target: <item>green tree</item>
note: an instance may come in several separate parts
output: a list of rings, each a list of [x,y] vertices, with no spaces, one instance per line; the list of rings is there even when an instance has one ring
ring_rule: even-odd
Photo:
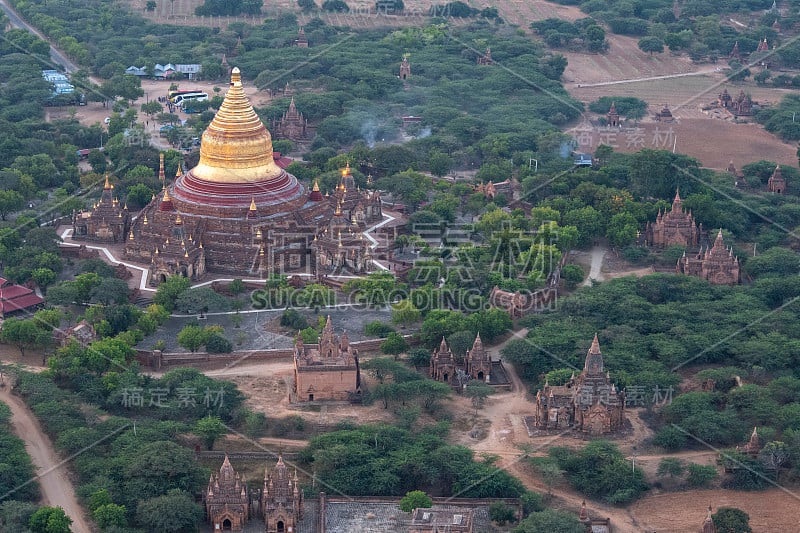
[[[28,526],[32,533],[70,533],[71,529],[72,519],[67,516],[64,510],[60,507],[42,507],[31,516],[29,521]]]
[[[52,270],[48,268],[39,268],[31,270],[31,279],[44,291],[46,291],[46,288],[54,282],[56,278],[56,273]]]
[[[92,516],[94,520],[100,528],[104,530],[113,527],[125,527],[127,524],[126,507],[112,503],[108,503],[97,508],[93,511]]]
[[[790,458],[790,451],[789,447],[786,443],[779,441],[771,441],[766,444],[759,454],[759,458],[769,469],[773,469],[775,472],[776,481],[779,481],[780,470],[786,465]]]
[[[408,299],[406,299],[392,305],[392,321],[397,324],[408,326],[413,324],[419,321],[421,317],[421,311],[415,307],[412,301]]]
[[[448,346],[453,353],[457,362],[462,363],[467,352],[473,345],[477,335],[470,330],[460,330],[446,337]]]
[[[231,281],[228,286],[228,291],[235,296],[243,293],[247,289],[242,279],[236,278]]]
[[[477,413],[478,409],[482,408],[486,400],[495,390],[489,385],[478,380],[469,380],[464,389],[464,395],[472,400],[471,402]]]
[[[611,244],[615,246],[622,247],[631,243],[635,240],[638,229],[638,223],[634,217],[628,212],[614,214],[609,222],[606,236]]]
[[[52,334],[48,331],[43,330],[33,319],[20,319],[12,317],[7,319],[3,324],[0,334],[0,340],[5,343],[15,345],[20,351],[21,356],[25,357],[25,350],[29,349],[33,349],[45,346],[52,339]]]
[[[157,100],[153,100],[146,103],[141,104],[140,109],[144,113],[149,117],[163,112],[163,106]]]
[[[90,495],[89,500],[89,509],[93,512],[97,509],[105,505],[113,503],[113,501],[107,489],[103,488],[97,490]]]
[[[701,465],[693,463],[690,463],[687,468],[687,484],[691,487],[705,487],[718,476],[715,466],[710,465]]]
[[[0,219],[5,221],[8,214],[18,211],[24,207],[24,198],[20,193],[14,190],[0,190]]]
[[[729,61],[729,68],[725,72],[728,78],[732,81],[742,81],[751,75],[751,71],[736,61]]]
[[[648,36],[640,39],[638,43],[638,46],[641,50],[650,54],[663,52],[664,48],[664,43],[661,39],[657,37]]]
[[[89,302],[94,303],[99,303],[105,305],[117,304],[120,305],[128,302],[130,291],[126,282],[118,278],[103,278],[98,285],[91,290]]]
[[[206,343],[207,335],[200,326],[192,324],[184,326],[177,336],[177,340],[178,344],[194,353],[202,346]]]
[[[323,284],[314,284],[312,283],[305,286],[301,291],[298,297],[299,303],[309,308],[316,309],[323,307],[328,307],[335,304],[335,292]]]
[[[499,525],[504,525],[508,522],[513,522],[516,517],[516,513],[513,507],[499,501],[495,501],[490,504],[489,509],[489,516],[491,520]]]
[[[136,183],[128,189],[126,200],[127,205],[132,209],[139,209],[147,205],[150,201],[155,191],[143,183]]]
[[[212,450],[215,441],[227,433],[227,429],[222,421],[219,417],[210,415],[197,421],[194,427],[193,432],[202,438],[208,450]]]
[[[222,335],[217,333],[214,333],[207,336],[205,344],[207,353],[228,353],[232,352],[233,348],[232,342]],[[237,317],[241,318],[241,315],[233,315],[232,320]]]
[[[136,522],[147,531],[155,531],[167,533],[175,533],[196,531],[203,518],[203,510],[195,501],[190,493],[180,490],[173,490],[164,495],[144,500],[139,503],[136,514]]]
[[[718,533],[753,533],[749,523],[749,515],[745,512],[737,508],[725,507],[721,507],[712,516],[713,523]]]
[[[767,80],[771,77],[771,72],[768,70],[762,70],[753,76],[754,81],[759,85],[766,85]]]
[[[408,362],[416,368],[418,369],[427,367],[430,363],[431,354],[429,350],[425,348],[415,348],[410,350],[408,354]]]
[[[403,336],[395,332],[391,332],[386,339],[381,344],[380,348],[383,353],[393,355],[397,355],[404,352],[408,346]]]
[[[586,528],[578,519],[577,514],[550,509],[546,509],[540,512],[536,512],[531,514],[520,523],[516,528],[512,530],[512,533],[539,533],[543,532],[554,533],[585,533]]]
[[[175,309],[187,313],[204,313],[210,311],[224,311],[228,309],[230,305],[229,300],[209,287],[201,287],[197,288],[193,288],[183,291],[177,298],[175,304]]]
[[[175,309],[177,300],[180,295],[189,288],[191,283],[189,279],[181,276],[171,276],[159,285],[153,298],[153,302],[164,307],[167,311],[171,312]]]
[[[399,506],[402,511],[406,512],[410,512],[418,508],[432,508],[432,498],[423,491],[417,490],[407,492],[405,496],[400,501]]]
[[[665,457],[659,463],[656,475],[659,477],[664,477],[668,476],[673,478],[681,476],[684,471],[684,467],[681,461],[677,458]]]
[[[432,174],[440,178],[448,174],[454,164],[453,160],[449,155],[437,150],[432,150],[429,156],[429,167]]]

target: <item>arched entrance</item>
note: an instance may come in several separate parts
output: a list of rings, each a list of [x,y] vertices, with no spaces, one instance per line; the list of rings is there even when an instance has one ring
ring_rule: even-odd
[[[443,377],[443,382],[447,383],[449,380],[449,375],[448,373],[444,373],[442,377]]]
[[[479,371],[477,375],[477,379],[481,381],[485,380],[484,379],[484,373],[481,371]]]
[[[278,521],[277,524],[277,532],[279,533],[283,533],[285,530],[284,522],[282,521]]]
[[[226,518],[223,522],[222,525],[222,530],[227,531],[231,531],[232,529],[232,525],[231,520]]]
[[[159,279],[160,283],[162,283],[166,282],[167,277],[164,273],[160,274]]]

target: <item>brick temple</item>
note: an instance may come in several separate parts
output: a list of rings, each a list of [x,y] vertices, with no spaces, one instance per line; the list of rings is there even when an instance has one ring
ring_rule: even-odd
[[[301,335],[297,337],[294,349],[294,374],[293,401],[297,402],[331,400],[346,401],[360,399],[361,391],[360,370],[357,350],[351,346],[346,331],[339,337],[334,332],[330,316],[328,316],[326,324],[321,333],[317,344],[304,344]]]
[[[721,228],[712,247],[705,250],[701,249],[696,255],[687,255],[685,252],[676,265],[676,272],[702,278],[716,285],[735,285],[739,283],[740,277],[740,265],[738,259],[733,253],[733,249],[725,246]]]
[[[679,192],[677,190],[670,212],[659,211],[654,223],[647,222],[645,229],[645,239],[647,244],[658,247],[666,247],[674,245],[688,246],[693,247],[698,245],[703,225],[698,226],[691,212],[684,210]]]
[[[226,454],[218,473],[212,473],[204,498],[207,517],[212,526],[213,531],[234,531],[257,530],[269,533],[288,533],[301,531],[298,525],[303,516],[304,506],[304,498],[298,484],[297,471],[291,476],[281,456],[271,471],[265,469],[263,488],[255,494],[251,494],[243,477],[235,471]],[[247,528],[248,520],[254,523],[263,522],[263,527]]]
[[[551,386],[546,381],[543,388],[537,392],[533,421],[536,429],[551,429],[564,430],[570,428],[592,435],[608,434],[622,429],[625,422],[625,393],[617,390],[608,373],[604,371],[604,365],[597,335],[596,334],[586,356],[584,369],[577,377],[573,375],[564,386]]]
[[[156,285],[172,275],[182,275],[198,281],[209,272],[246,277],[264,277],[273,272],[315,272],[319,262],[316,253],[323,245],[339,249],[338,233],[330,230],[338,204],[351,206],[352,217],[343,236],[363,232],[368,222],[382,219],[379,194],[375,191],[343,190],[337,195],[323,196],[317,186],[310,190],[274,162],[271,135],[255,112],[243,90],[239,68],[231,71],[231,82],[223,103],[201,138],[200,159],[197,166],[183,173],[180,168],[173,184],[166,184],[162,162],[159,174],[164,186],[162,191],[126,226],[125,259],[149,265],[151,284]],[[357,239],[346,249],[349,261],[334,261],[325,256],[326,272],[366,273],[371,267],[368,240]],[[118,237],[114,227],[102,234]],[[93,211],[87,218],[94,220],[96,216]]]

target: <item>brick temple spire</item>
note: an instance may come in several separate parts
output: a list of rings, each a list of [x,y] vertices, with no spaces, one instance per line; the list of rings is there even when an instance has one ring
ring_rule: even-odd
[[[586,356],[584,368],[584,372],[588,374],[602,374],[604,365],[602,355],[600,350],[598,337],[596,333]]]
[[[160,152],[159,157],[159,172],[158,176],[159,180],[162,184],[162,188],[165,187],[165,180],[166,182],[164,163],[164,154]]]

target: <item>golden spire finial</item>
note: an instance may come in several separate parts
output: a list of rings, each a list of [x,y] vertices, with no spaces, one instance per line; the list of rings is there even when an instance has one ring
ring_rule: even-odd
[[[338,216],[342,214],[341,209],[341,201],[339,201],[338,200],[336,209],[335,214],[336,215]]]
[[[182,165],[180,160],[178,160],[178,162],[176,172],[176,178],[181,176],[183,172],[182,171]]]
[[[132,230],[130,230],[129,235],[129,240],[133,240],[134,239],[134,235]]]
[[[178,213],[176,217],[175,223],[178,225],[182,224],[182,219],[180,215],[180,213]]]
[[[189,251],[185,251],[184,258],[188,258],[189,257],[188,252]]]
[[[147,216],[145,213],[143,221],[143,225],[148,225],[148,221]]]
[[[165,241],[165,245],[169,245],[169,237],[167,237]]]
[[[171,199],[168,193],[168,191],[165,187],[164,192],[164,194],[162,200],[163,202],[167,202],[171,201]]]
[[[105,175],[105,181],[104,186],[103,188],[107,190],[112,188],[109,181],[109,176],[107,172]]]
[[[313,184],[312,191],[315,192],[319,192],[320,190],[319,186],[318,181],[319,180],[315,179]]]
[[[257,210],[256,204],[254,200],[254,197],[251,197],[251,203],[249,209],[249,211],[253,212]]]
[[[274,162],[272,142],[270,134],[256,113],[243,89],[240,71],[234,68],[231,75],[231,82],[224,99],[214,118],[204,132],[202,138],[200,161],[191,171],[193,176],[202,180],[220,183],[260,182],[279,178],[286,173]]]

